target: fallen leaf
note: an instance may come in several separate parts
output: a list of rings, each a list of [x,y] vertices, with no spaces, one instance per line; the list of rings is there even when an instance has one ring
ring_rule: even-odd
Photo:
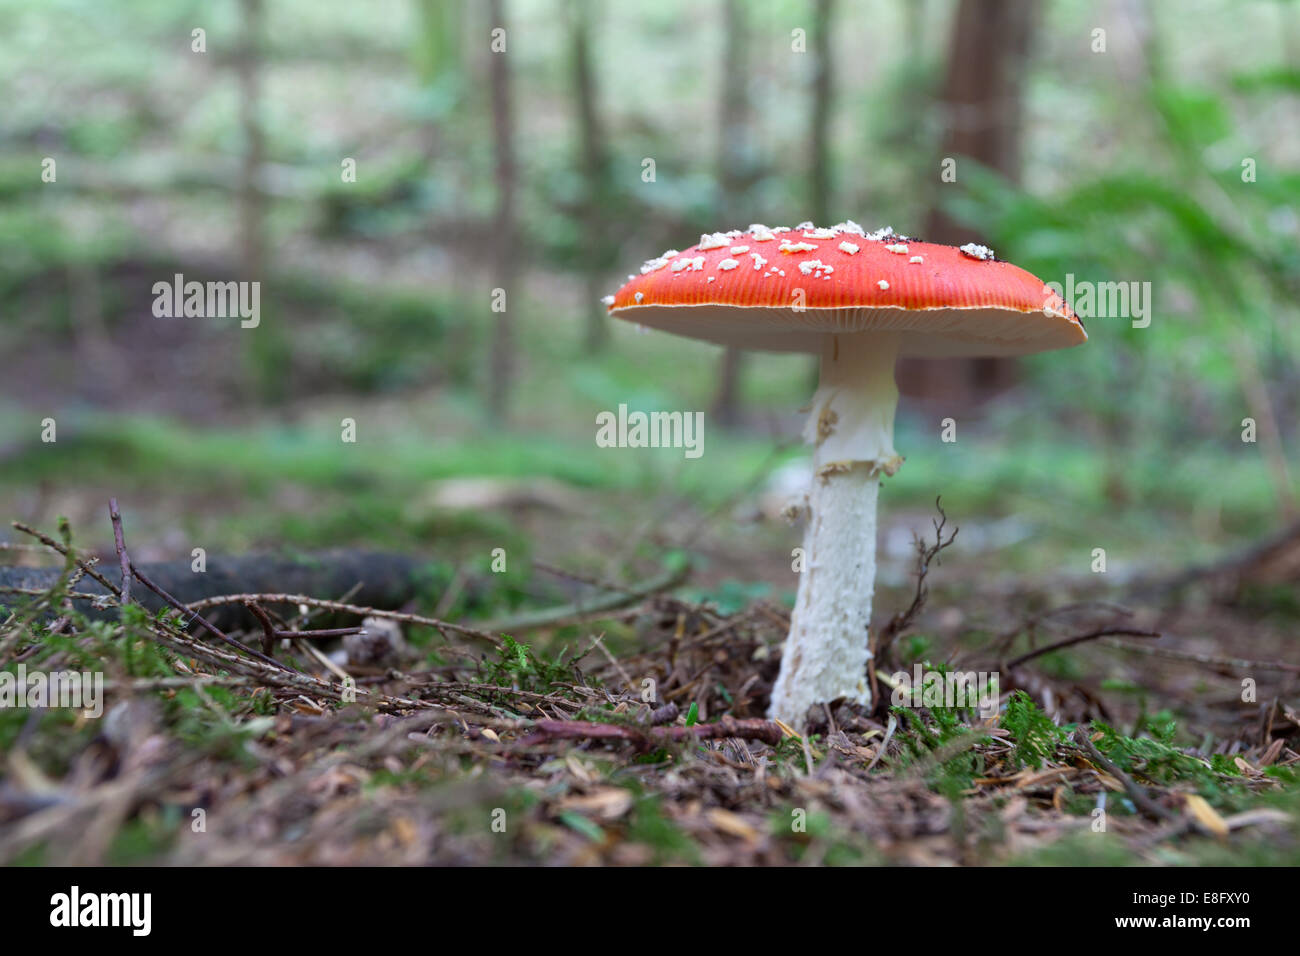
[[[1287,824],[1291,822],[1291,816],[1283,811],[1269,808],[1260,808],[1247,811],[1225,818],[1224,822],[1231,831],[1248,826],[1269,823]]]
[[[760,836],[759,831],[737,814],[722,808],[711,808],[705,812],[704,816],[715,829],[728,834],[748,841],[757,840]]]
[[[588,770],[578,758],[571,754],[565,756],[566,765],[569,769],[581,782],[586,783],[592,782],[593,778]]]
[[[571,796],[560,801],[560,807],[566,811],[573,811],[607,820],[619,819],[632,807],[633,797],[629,790],[617,787],[602,787],[588,794]]]
[[[1206,830],[1214,835],[1222,837],[1228,835],[1230,828],[1224,820],[1205,799],[1196,794],[1187,794],[1186,799],[1186,808],[1200,825]]]
[[[410,846],[416,840],[418,833],[417,828],[410,818],[405,816],[399,816],[394,819],[390,828],[399,844],[404,847]]]

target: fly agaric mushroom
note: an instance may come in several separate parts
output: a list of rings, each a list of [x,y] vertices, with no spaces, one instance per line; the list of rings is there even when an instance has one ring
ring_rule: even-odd
[[[902,462],[891,441],[897,398],[894,369],[897,357],[1019,356],[1082,344],[1088,336],[1068,305],[1039,279],[973,243],[959,248],[916,241],[884,229],[869,234],[850,220],[828,229],[805,223],[793,229],[752,225],[746,230],[704,235],[696,246],[650,260],[606,302],[611,315],[648,327],[720,344],[760,350],[807,352],[820,355],[820,380],[803,435],[815,448],[801,578],[768,716],[802,728],[810,706],[846,698],[868,705],[868,636],[875,577],[876,515],[880,476],[894,474]]]

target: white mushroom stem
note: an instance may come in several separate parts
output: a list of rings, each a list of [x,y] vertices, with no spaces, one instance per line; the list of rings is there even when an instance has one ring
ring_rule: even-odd
[[[809,707],[842,698],[870,704],[865,668],[870,656],[868,640],[876,566],[876,515],[880,475],[893,475],[902,461],[893,448],[893,422],[898,397],[893,370],[899,347],[897,334],[880,332],[828,335],[822,351],[819,382],[804,437],[815,445],[814,465],[803,551],[804,562],[791,623],[768,715],[802,730]]]

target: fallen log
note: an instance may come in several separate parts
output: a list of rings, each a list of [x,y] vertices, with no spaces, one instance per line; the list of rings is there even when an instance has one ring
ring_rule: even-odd
[[[398,609],[421,594],[437,594],[449,584],[423,560],[399,553],[339,550],[293,556],[262,554],[208,557],[205,571],[194,571],[189,561],[158,562],[136,565],[146,576],[186,605],[219,594],[271,592],[345,596],[354,604],[388,610]],[[47,591],[57,583],[61,569],[0,566],[0,603],[15,604],[15,589]],[[244,627],[256,625],[255,619],[240,605],[217,608],[210,617],[219,627]],[[93,619],[116,617],[116,608],[97,609],[90,598],[77,598],[73,605]],[[132,592],[134,598],[154,612],[164,606],[163,599],[142,587]],[[108,595],[103,585],[87,577],[76,583],[77,594]]]
[[[1240,550],[1211,563],[1191,566],[1173,574],[1144,575],[1131,581],[1127,588],[1131,596],[1149,598],[1195,586],[1207,586],[1218,593],[1232,597],[1239,596],[1244,589],[1252,586],[1266,587],[1300,583],[1300,521]]]

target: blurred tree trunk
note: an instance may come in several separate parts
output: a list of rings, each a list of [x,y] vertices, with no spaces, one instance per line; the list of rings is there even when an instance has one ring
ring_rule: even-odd
[[[265,251],[263,227],[263,198],[259,181],[265,150],[264,137],[260,119],[260,86],[261,58],[260,41],[263,7],[262,0],[240,0],[241,30],[237,70],[239,89],[239,119],[243,143],[243,151],[238,193],[239,237],[239,257],[241,271],[246,282],[260,279]]]
[[[901,0],[904,10],[906,37],[906,48],[908,59],[914,63],[921,63],[924,56],[924,33],[927,22],[926,0]]]
[[[955,244],[988,240],[977,230],[954,221],[942,208],[938,200],[944,189],[963,188],[963,159],[974,160],[997,171],[1013,182],[1020,179],[1023,100],[1027,60],[1032,43],[1037,3],[1033,0],[961,0],[953,20],[946,74],[941,96],[944,130],[940,155],[957,159],[957,182],[941,184],[923,236],[928,241]],[[1017,367],[1012,359],[935,360],[903,360],[898,375],[904,391],[968,402],[1005,389],[1014,383]]]
[[[1239,388],[1258,429],[1257,439],[1271,478],[1280,516],[1286,521],[1294,521],[1298,512],[1295,486],[1291,476],[1283,435],[1270,393],[1270,385],[1278,384],[1276,376],[1268,374],[1262,366],[1256,344],[1248,338],[1228,338],[1228,348]],[[1141,84],[1141,92],[1156,113],[1156,91],[1172,81],[1159,27],[1148,4],[1131,0],[1123,8],[1140,49],[1140,57],[1128,57],[1137,61],[1126,81],[1135,86]],[[1196,192],[1198,180],[1204,182],[1210,178],[1202,153],[1170,139],[1176,150],[1182,152],[1186,170],[1180,177],[1183,188]],[[1235,276],[1230,273],[1209,280],[1223,291],[1227,312],[1239,312],[1247,308],[1248,296],[1240,287]],[[1300,548],[1291,553],[1300,555]]]
[[[488,0],[490,29],[506,30],[506,50],[489,53],[492,128],[495,157],[495,182],[497,194],[497,206],[493,231],[494,252],[493,261],[494,298],[498,289],[504,297],[504,308],[497,312],[490,349],[488,393],[489,410],[500,421],[507,417],[515,370],[513,312],[517,305],[515,297],[516,255],[516,197],[517,173],[514,149],[514,121],[511,98],[511,79],[509,61],[509,32],[506,25],[504,0]]]
[[[430,101],[423,130],[427,137],[424,147],[425,158],[431,163],[446,151],[444,142],[450,129],[456,125],[464,91],[464,33],[463,0],[415,0],[416,15],[420,26],[413,39],[411,51],[417,76]]]
[[[472,115],[479,104],[471,99],[467,50],[480,36],[469,37],[468,28],[477,29],[480,24],[466,15],[466,0],[413,0],[419,28],[413,38],[411,52],[414,69],[428,104],[420,132],[424,138],[422,150],[430,179],[441,184],[439,201],[447,217],[457,222],[467,216],[464,197],[470,193],[473,175],[459,157],[465,156],[470,138],[478,133]],[[471,270],[451,269],[448,284],[451,300],[460,303],[475,300],[480,296],[479,279]],[[473,322],[452,322],[447,332],[447,355],[474,355],[475,332]],[[465,373],[477,380],[478,372]]]
[[[239,0],[240,34],[235,65],[239,90],[239,122],[242,140],[242,154],[237,188],[238,248],[236,254],[241,281],[262,282],[268,274],[265,216],[269,198],[262,181],[265,158],[265,139],[261,113],[261,84],[264,67],[262,44],[264,0]],[[285,372],[291,357],[291,332],[278,322],[264,322],[244,339],[243,372],[255,394],[264,401],[274,404],[282,402],[290,392],[290,382]],[[262,287],[261,306],[264,313],[273,307],[266,289]]]
[[[715,229],[743,228],[743,198],[749,184],[752,156],[749,140],[751,113],[748,88],[749,28],[744,0],[723,0],[723,26],[724,44],[721,81],[715,205],[718,217]],[[722,357],[719,373],[719,385],[712,404],[711,415],[722,427],[734,427],[740,419],[739,396],[743,351],[737,348],[727,346]]]
[[[96,370],[85,378],[88,393],[95,401],[110,402],[114,396],[131,387],[126,366],[104,320],[104,295],[99,266],[92,262],[69,261],[66,265],[66,280],[69,293],[69,319],[73,340],[73,348],[77,363],[81,368]]]
[[[809,137],[811,162],[810,177],[810,209],[812,221],[819,227],[828,227],[846,217],[836,217],[833,221],[831,211],[833,188],[830,152],[830,124],[833,96],[832,26],[835,10],[835,0],[816,0],[812,26],[811,49],[813,60],[812,104]]]
[[[1239,385],[1251,414],[1257,424],[1259,441],[1272,480],[1280,514],[1288,521],[1295,520],[1297,513],[1296,497],[1281,432],[1269,393],[1268,378],[1262,371],[1253,342],[1231,339],[1229,345]]]
[[[606,312],[600,301],[602,284],[611,261],[605,221],[610,195],[608,154],[599,113],[597,87],[591,53],[591,0],[569,0],[570,56],[577,114],[580,165],[584,179],[583,207],[580,215],[583,232],[582,268],[585,275],[586,309],[585,351],[589,354],[599,353],[607,344],[609,333]]]

